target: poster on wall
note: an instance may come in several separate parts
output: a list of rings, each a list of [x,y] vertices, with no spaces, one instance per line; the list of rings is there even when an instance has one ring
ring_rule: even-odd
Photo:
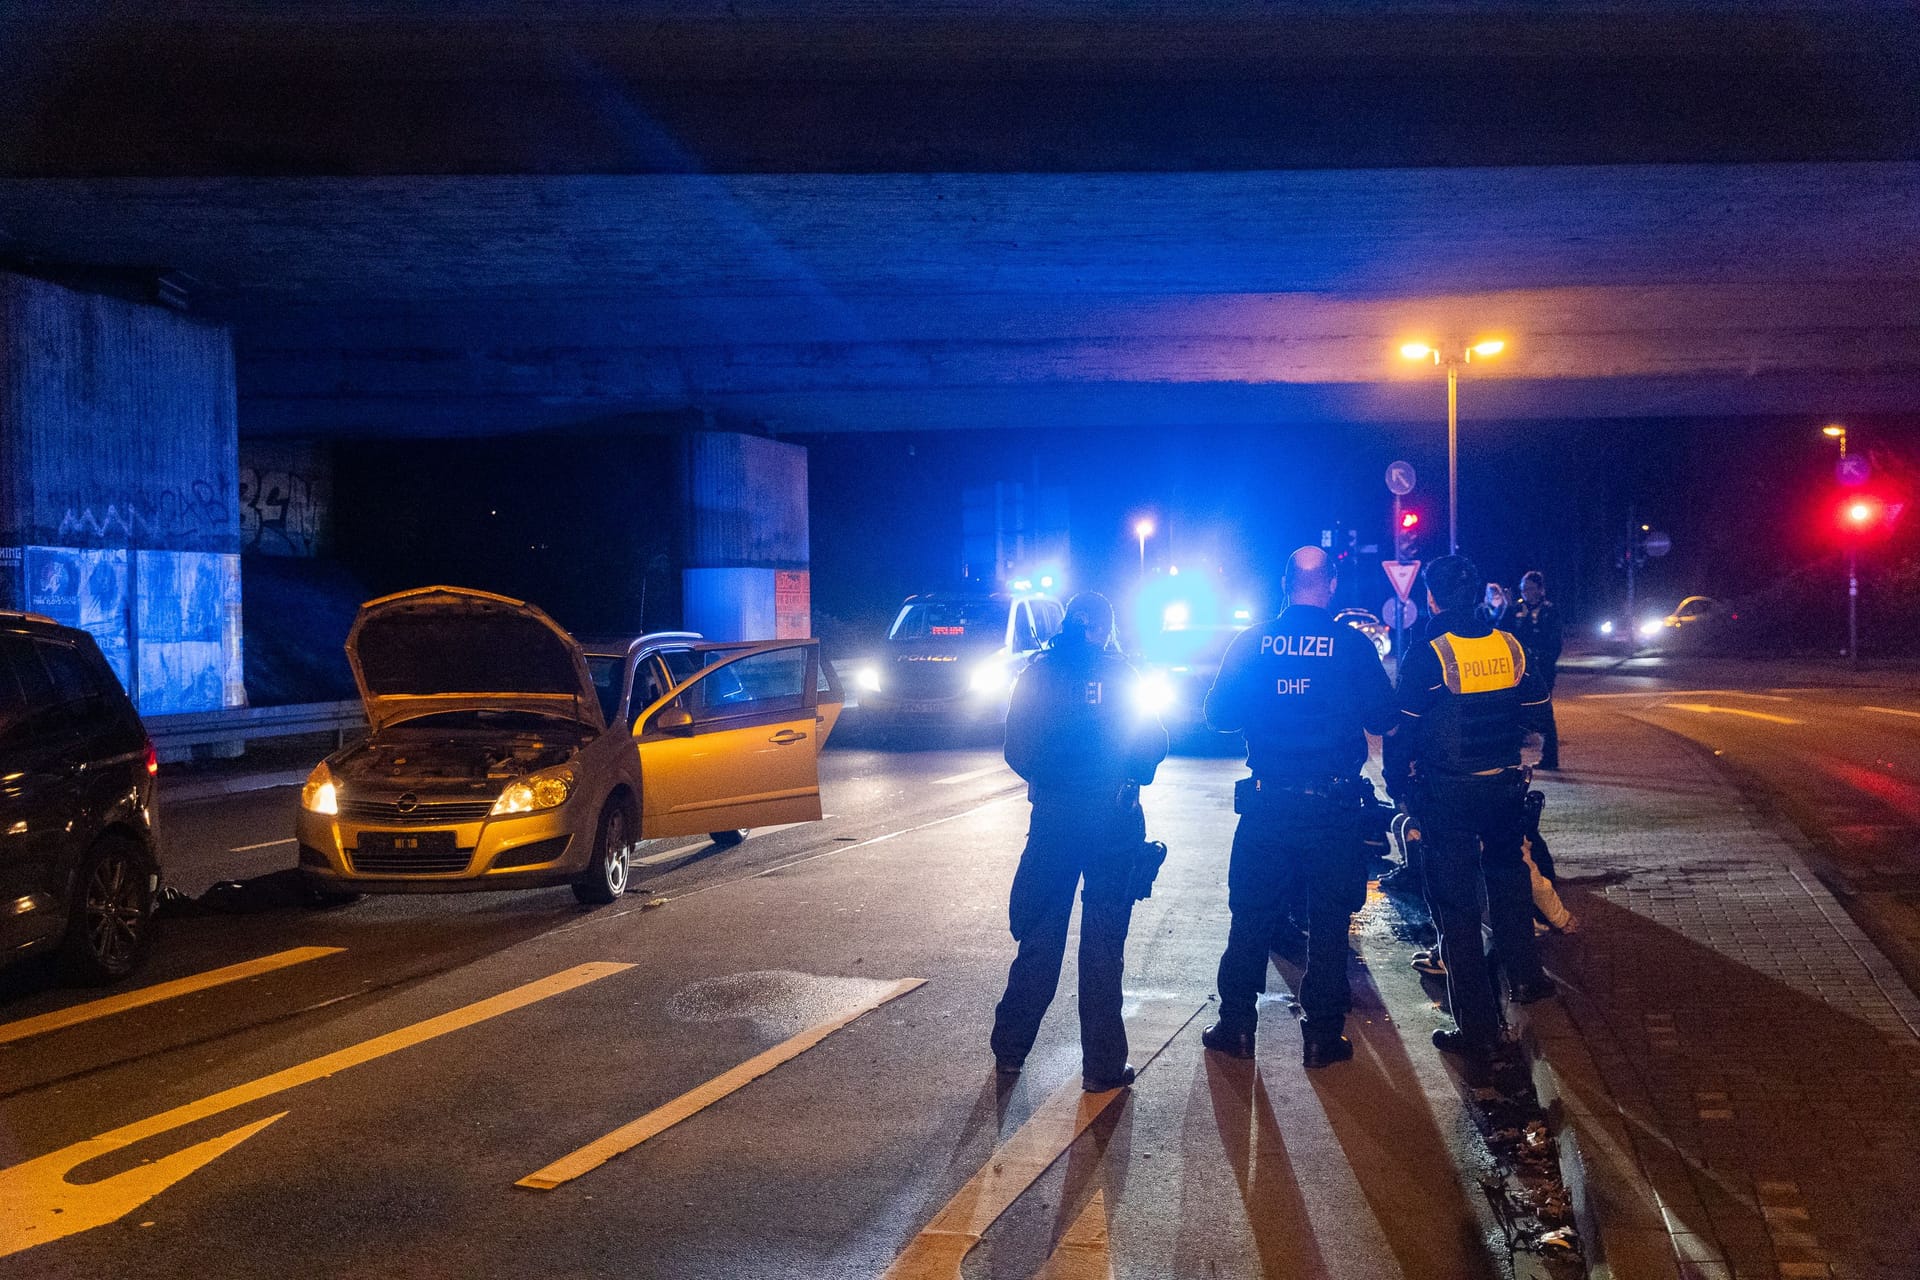
[[[144,716],[215,710],[244,704],[240,640],[240,564],[238,555],[200,552],[141,551],[137,553],[137,619],[140,711]]]
[[[123,687],[131,687],[131,660],[127,630],[128,552],[122,549],[84,549],[32,546],[25,548],[21,572],[25,608],[67,626],[83,629],[93,636]]]

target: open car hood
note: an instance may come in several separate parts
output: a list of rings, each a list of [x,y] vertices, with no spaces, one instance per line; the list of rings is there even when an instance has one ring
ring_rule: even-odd
[[[560,715],[601,731],[606,726],[581,647],[543,611],[528,603],[476,590],[435,585],[386,596],[362,604],[347,640],[346,650],[372,729],[430,712],[465,710],[520,710]]]

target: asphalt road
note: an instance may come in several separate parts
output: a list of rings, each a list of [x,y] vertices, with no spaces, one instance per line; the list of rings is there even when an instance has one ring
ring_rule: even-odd
[[[255,891],[227,912],[169,920],[153,965],[129,991],[162,998],[131,1008],[53,986],[37,965],[0,974],[0,1275],[853,1277],[1208,1276],[1473,1277],[1505,1274],[1500,1237],[1474,1179],[1483,1161],[1457,1082],[1425,1040],[1440,1017],[1377,908],[1356,927],[1356,1061],[1308,1077],[1284,1003],[1293,970],[1278,969],[1257,1064],[1223,1063],[1199,1047],[1226,922],[1224,881],[1233,759],[1171,760],[1147,798],[1150,824],[1175,847],[1158,889],[1135,915],[1127,980],[1137,1086],[1128,1094],[1081,1095],[1071,963],[1026,1074],[997,1088],[983,1044],[1009,957],[1004,902],[1025,825],[1024,798],[994,749],[831,750],[824,759],[827,821],[763,834],[727,851],[668,841],[622,904],[589,911],[566,891],[376,899],[315,913]],[[165,809],[170,874],[186,888],[285,868],[292,791],[283,788]]]
[[[1649,675],[1564,678],[1558,695],[1578,698],[1584,707],[1631,715],[1698,743],[1762,810],[1793,835],[1822,880],[1915,989],[1920,991],[1920,698],[1909,675],[1810,673],[1817,685],[1784,663],[1680,662]],[[1566,751],[1569,768],[1579,769],[1577,744]]]

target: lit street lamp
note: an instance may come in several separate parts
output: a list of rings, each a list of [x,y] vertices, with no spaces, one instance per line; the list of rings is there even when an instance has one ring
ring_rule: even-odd
[[[1140,577],[1144,580],[1146,572],[1145,550],[1148,538],[1153,534],[1155,527],[1152,520],[1145,518],[1141,518],[1134,524],[1134,532],[1138,540],[1139,548]]]
[[[1504,340],[1488,339],[1465,347],[1457,357],[1443,355],[1441,350],[1423,343],[1407,343],[1399,349],[1404,358],[1415,360],[1431,359],[1435,365],[1444,365],[1447,373],[1448,399],[1448,536],[1449,554],[1458,554],[1457,517],[1457,388],[1459,366],[1472,360],[1475,355],[1485,358],[1499,354],[1505,347]]]

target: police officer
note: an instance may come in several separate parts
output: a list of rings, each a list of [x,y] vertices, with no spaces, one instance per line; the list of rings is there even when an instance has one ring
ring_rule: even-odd
[[[1507,627],[1521,643],[1529,669],[1539,677],[1551,699],[1557,679],[1557,663],[1563,648],[1562,624],[1557,608],[1546,596],[1543,575],[1536,569],[1523,575],[1520,585],[1521,599],[1509,617]],[[1559,770],[1559,744],[1556,719],[1549,701],[1542,737],[1542,749],[1538,767],[1547,770]]]
[[[1511,997],[1522,1004],[1550,996],[1555,988],[1540,966],[1533,934],[1530,881],[1521,850],[1527,780],[1518,756],[1523,732],[1544,724],[1549,698],[1538,676],[1528,670],[1524,649],[1512,634],[1494,629],[1474,615],[1480,573],[1466,557],[1448,555],[1427,566],[1425,583],[1441,634],[1405,655],[1396,700],[1413,772],[1413,807],[1422,820],[1428,898],[1438,926],[1455,1027],[1434,1032],[1436,1047],[1465,1059],[1470,1080],[1484,1079],[1500,1041],[1500,1014],[1481,934],[1481,890],[1484,886],[1495,947],[1507,975]]]
[[[996,1015],[990,1044],[1003,1077],[1020,1071],[1057,987],[1075,891],[1084,879],[1078,973],[1084,1087],[1089,1093],[1127,1086],[1134,1079],[1122,1015],[1123,950],[1133,902],[1133,868],[1144,842],[1144,820],[1137,796],[1168,752],[1167,734],[1156,717],[1138,708],[1137,677],[1121,655],[1108,649],[1114,626],[1113,607],[1103,595],[1084,591],[1069,600],[1063,629],[1016,682],[1006,725],[1005,759],[1028,786],[1032,809],[1028,837],[1010,893],[1010,926],[1018,947]]]
[[[1238,1058],[1253,1057],[1258,995],[1265,990],[1269,946],[1293,873],[1304,883],[1308,919],[1307,966],[1299,995],[1304,1017],[1303,1063],[1316,1068],[1352,1057],[1352,1046],[1342,1033],[1350,1002],[1347,967],[1350,916],[1365,900],[1364,840],[1365,802],[1372,788],[1359,774],[1369,754],[1365,731],[1384,732],[1395,715],[1391,687],[1372,644],[1356,629],[1335,621],[1329,609],[1336,588],[1334,567],[1324,550],[1303,546],[1289,559],[1284,585],[1288,604],[1275,620],[1243,632],[1229,648],[1205,707],[1208,724],[1218,731],[1244,730],[1251,776],[1236,784],[1235,809],[1240,815],[1229,864],[1230,931],[1217,976],[1220,1018],[1202,1034],[1207,1048]]]

